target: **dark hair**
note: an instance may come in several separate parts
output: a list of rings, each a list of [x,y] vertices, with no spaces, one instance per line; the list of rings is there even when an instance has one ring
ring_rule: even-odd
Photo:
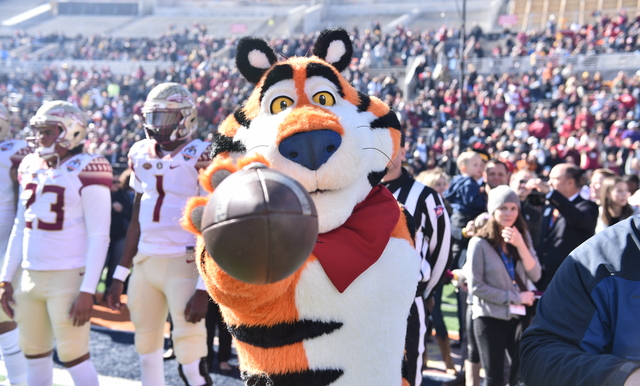
[[[578,167],[574,165],[569,165],[565,170],[565,175],[566,175],[568,179],[573,179],[577,188],[580,188],[586,184],[586,181],[584,175],[584,170],[583,170]]]
[[[602,182],[600,192],[600,201],[602,209],[601,218],[604,223],[609,226],[615,224],[611,212],[612,201],[610,197],[610,193],[618,183],[627,183],[623,177],[615,176],[608,176]],[[620,220],[626,219],[634,214],[634,210],[628,202],[621,210]]]
[[[502,161],[497,159],[492,159],[488,161],[485,167],[485,170],[489,169],[491,167],[490,165],[496,166],[498,165],[502,165],[508,176],[509,172],[509,169],[506,164]]]
[[[405,135],[404,131],[401,131],[400,146],[402,149],[405,145],[406,139],[406,133]]]
[[[487,240],[492,247],[497,248],[501,245],[503,239],[500,230],[500,226],[492,214],[489,219],[483,227],[478,230],[476,236]],[[519,208],[517,217],[514,225],[521,234],[525,242],[526,246],[531,248],[528,236],[527,238],[528,230],[527,225],[520,208]],[[516,247],[508,243],[507,244],[507,253],[513,258],[514,262],[520,260],[520,257]]]

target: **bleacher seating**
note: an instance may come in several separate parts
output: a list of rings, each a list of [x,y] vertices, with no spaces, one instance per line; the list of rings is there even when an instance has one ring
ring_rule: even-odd
[[[81,34],[87,36],[93,35],[108,34],[114,33],[121,26],[129,23],[136,18],[129,16],[87,16],[74,15],[70,16],[58,16],[26,30],[30,34],[43,34],[62,33],[68,37],[72,37]]]
[[[134,19],[131,23],[111,32],[111,35],[117,37],[140,37],[159,36],[169,31],[172,26],[179,31],[186,27],[188,28],[197,23],[203,25],[207,28],[207,33],[216,36],[246,35],[252,33],[267,23],[268,18],[264,17],[223,18],[178,16],[174,17],[162,16],[149,16]]]
[[[602,14],[614,15],[623,9],[630,15],[634,15],[640,9],[638,0],[511,0],[510,9],[511,14],[518,16],[518,23],[515,29],[519,31],[544,28],[547,21],[551,15],[555,16],[557,21],[561,27],[567,27],[573,23],[586,24],[594,21],[594,12],[598,11]]]

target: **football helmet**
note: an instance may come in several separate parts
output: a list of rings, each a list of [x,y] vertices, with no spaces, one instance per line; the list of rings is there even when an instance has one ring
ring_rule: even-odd
[[[10,114],[8,109],[4,105],[0,103],[0,141],[4,141],[8,138],[10,130]]]
[[[185,140],[190,137],[197,125],[197,112],[195,100],[189,91],[183,86],[177,83],[169,82],[159,84],[150,91],[143,105],[142,111],[144,118],[144,124],[145,132],[148,138],[156,140],[160,146]]]
[[[35,151],[41,156],[46,156],[56,153],[56,145],[68,150],[71,150],[79,146],[86,136],[86,131],[88,119],[85,113],[71,103],[64,101],[57,100],[44,103],[30,120],[30,126],[38,131],[35,138],[37,150]],[[60,132],[50,146],[44,147],[42,143],[43,136],[40,134],[40,130],[51,127],[56,127],[60,128]]]

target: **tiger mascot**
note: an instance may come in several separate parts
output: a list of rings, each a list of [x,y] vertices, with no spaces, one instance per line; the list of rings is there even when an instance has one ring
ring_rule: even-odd
[[[263,40],[251,37],[241,39],[237,47],[236,62],[240,73],[256,87],[244,105],[222,123],[214,143],[214,161],[201,175],[201,185],[213,188],[226,176],[254,160],[258,160],[300,182],[310,194],[317,208],[320,234],[314,251],[294,274],[276,284],[254,285],[238,281],[220,269],[205,249],[193,211],[206,203],[206,197],[193,198],[185,210],[182,225],[198,235],[197,259],[200,272],[212,297],[217,302],[236,343],[243,380],[250,386],[320,386],[407,385],[401,374],[407,319],[419,276],[419,257],[414,249],[410,219],[387,189],[379,184],[390,160],[400,149],[401,129],[397,116],[381,100],[356,91],[340,74],[351,62],[352,46],[349,35],[342,29],[323,30],[315,43],[312,57],[294,57],[278,62],[276,54]],[[312,141],[298,141],[305,136]],[[306,147],[300,143],[315,144]]]

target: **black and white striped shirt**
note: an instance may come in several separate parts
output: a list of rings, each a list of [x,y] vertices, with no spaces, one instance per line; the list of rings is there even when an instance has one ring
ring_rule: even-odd
[[[448,267],[451,238],[450,221],[443,200],[436,191],[414,180],[404,168],[400,177],[394,180],[382,182],[414,218],[416,229],[415,239],[416,243],[416,249],[421,257],[421,273],[420,282],[426,283],[425,295],[430,296],[434,288],[438,284]]]

